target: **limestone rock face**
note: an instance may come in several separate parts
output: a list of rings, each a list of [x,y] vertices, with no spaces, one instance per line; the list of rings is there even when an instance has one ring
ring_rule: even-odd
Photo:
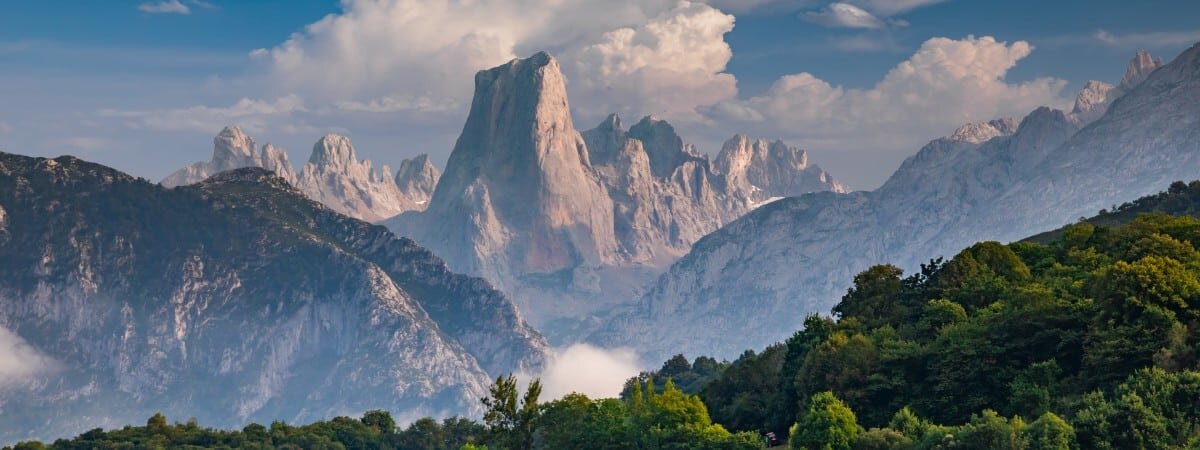
[[[563,76],[556,61],[546,53],[477,73],[475,93],[469,116],[425,214],[397,217],[403,224],[397,229],[429,246],[458,269],[503,282],[517,274],[536,273],[549,274],[583,265],[596,266],[612,262],[617,247],[613,232],[612,203],[592,168],[584,141],[574,127],[569,112]]]
[[[947,139],[976,145],[981,144],[996,137],[1012,135],[1017,129],[1017,123],[1011,118],[1002,118],[984,122],[965,124],[954,131]]]
[[[259,159],[262,168],[272,171],[281,178],[291,183],[296,183],[298,178],[294,168],[289,160],[285,149],[267,143],[263,147]]]
[[[1119,85],[1121,89],[1128,91],[1140,84],[1154,71],[1163,65],[1162,60],[1151,56],[1149,52],[1143,49],[1137,51],[1135,55],[1131,60]]]
[[[423,210],[437,181],[438,173],[425,155],[402,162],[402,168],[410,171],[393,178],[387,165],[376,171],[369,160],[359,160],[348,137],[335,134],[326,135],[317,142],[307,163],[297,172],[289,160],[286,150],[268,143],[256,154],[254,141],[238,127],[230,126],[222,130],[214,140],[214,151],[211,161],[194,163],[170,175],[161,182],[164,186],[173,187],[197,183],[224,171],[247,167],[260,167],[272,171],[307,195],[340,213],[371,222],[378,222],[406,211]]]
[[[209,161],[194,163],[166,177],[161,184],[167,187],[173,187],[197,183],[220,172],[245,167],[262,167],[264,159],[269,159],[272,166],[281,167],[280,162],[287,163],[286,151],[268,144],[263,149],[262,153],[255,154],[255,141],[236,126],[227,126],[221,130],[213,140],[213,154]],[[295,182],[294,171],[288,163],[286,172],[279,175],[292,182]],[[270,146],[270,154],[266,153]]]
[[[1084,88],[1077,96],[1071,115],[1080,123],[1089,123],[1100,117],[1106,111],[1111,100],[1115,98],[1115,87],[1109,84],[1102,82],[1093,80],[1087,82]]]
[[[846,194],[818,193],[785,199],[761,207],[703,238],[651,286],[635,307],[609,321],[592,339],[603,345],[647,349],[646,359],[655,361],[676,353],[732,358],[747,348],[759,348],[784,339],[800,327],[806,314],[826,314],[848,288],[855,274],[875,264],[893,263],[910,273],[933,257],[946,256],[980,240],[1011,241],[1094,214],[1097,210],[1165,189],[1171,181],[1195,179],[1200,171],[1200,105],[1200,44],[1158,69],[1148,54],[1138,53],[1122,88],[1107,91],[1104,102],[1094,102],[1105,89],[1097,84],[1086,87],[1081,107],[1070,113],[1043,107],[1029,113],[1018,125],[1008,119],[964,126],[947,137],[934,140],[909,159],[877,191]],[[1094,120],[1081,119],[1076,113],[1092,113],[1103,110]]]
[[[821,191],[829,191],[843,193],[850,191],[818,166],[809,164],[807,153],[801,149],[789,146],[779,140],[772,142],[761,139],[752,140],[744,134],[738,134],[726,142],[715,160],[715,168],[725,176],[728,184],[746,192],[760,192],[769,197],[786,197]]]
[[[395,177],[395,183],[402,193],[417,206],[417,210],[423,210],[428,203],[442,173],[432,164],[428,154],[422,154],[414,158],[403,160],[400,164]]]
[[[491,378],[512,372],[538,372],[548,352],[545,340],[526,324],[508,298],[481,279],[452,273],[434,254],[381,228],[337,213],[309,199],[283,179],[263,169],[251,167],[221,172],[200,183],[169,189],[73,157],[37,158],[0,154],[0,231],[0,326],[59,364],[56,370],[6,383],[0,394],[7,415],[0,423],[0,442],[74,435],[95,427],[112,428],[141,421],[158,410],[172,418],[195,417],[204,423],[228,429],[280,419],[295,423],[382,408],[403,416],[477,414]],[[97,205],[132,205],[113,210]]]
[[[336,134],[330,134],[321,138],[314,146],[308,163],[302,168],[296,185],[309,197],[320,202],[341,213],[371,222],[377,222],[394,216],[404,211],[419,209],[418,205],[400,191],[386,165],[380,170],[373,169],[371,162],[358,160],[349,137]]]
[[[808,163],[803,152],[783,144],[727,154],[733,178],[680,137],[668,122],[647,116],[626,130],[615,113],[590,130],[578,132],[571,120],[563,78],[556,61],[544,52],[478,73],[471,112],[426,211],[405,213],[386,223],[399,234],[412,237],[445,258],[452,268],[487,278],[515,297],[532,322],[550,335],[569,339],[615,306],[635,296],[638,289],[707,234],[773,197],[820,190],[846,190],[826,173]],[[764,183],[757,191],[749,180]]]

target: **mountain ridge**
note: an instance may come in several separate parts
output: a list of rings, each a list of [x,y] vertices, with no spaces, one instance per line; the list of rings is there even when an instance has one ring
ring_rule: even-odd
[[[476,413],[492,374],[539,370],[549,350],[543,338],[526,324],[510,301],[483,280],[451,273],[440,259],[407,239],[394,236],[384,228],[343,216],[312,200],[268,170],[253,167],[225,171],[198,184],[168,189],[74,157],[34,158],[0,153],[0,204],[5,212],[0,246],[0,324],[60,363],[63,368],[5,388],[4,409],[12,418],[0,426],[0,438],[7,440],[128,423],[154,411],[193,416],[231,427],[243,420],[304,419],[382,408],[419,415]]]
[[[1008,240],[1024,238],[1021,230],[1049,229],[1106,205],[1150,193],[1174,179],[1193,178],[1198,167],[1195,131],[1200,112],[1186,103],[1200,77],[1200,64],[1195,64],[1199,47],[1193,47],[1162,68],[1144,62],[1149,54],[1136,54],[1127,73],[1148,74],[1144,81],[1115,99],[1097,121],[1085,124],[1080,116],[1042,107],[1028,114],[1011,134],[992,125],[961,128],[952,136],[932,141],[905,162],[879,190],[866,193],[808,195],[781,200],[758,209],[706,237],[655,282],[635,307],[616,317],[590,339],[600,344],[649,348],[651,359],[665,351],[732,357],[744,349],[763,347],[799,327],[804,314],[825,311],[846,289],[845,281],[877,261],[889,261],[912,271],[929,255],[943,254],[981,240]],[[760,324],[752,330],[733,333],[727,316]],[[662,323],[689,324],[684,328],[662,327]],[[1109,179],[1125,180],[1115,189]]]

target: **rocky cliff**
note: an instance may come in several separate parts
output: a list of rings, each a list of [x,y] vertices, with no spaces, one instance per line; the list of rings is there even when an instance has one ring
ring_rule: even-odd
[[[592,321],[634,295],[637,289],[685,252],[697,239],[774,197],[824,190],[846,190],[826,173],[809,164],[803,151],[778,143],[723,151],[720,166],[686,143],[666,121],[646,116],[627,130],[614,114],[589,131],[577,132],[572,120],[563,77],[556,60],[544,53],[477,73],[475,94],[470,113],[426,212],[404,214],[386,223],[400,234],[409,236],[446,258],[452,268],[488,278],[518,299],[532,321],[552,335],[569,339],[581,322]]]
[[[246,421],[303,421],[383,407],[403,416],[477,413],[491,375],[537,370],[545,361],[546,341],[525,323],[511,302],[482,279],[454,274],[432,253],[375,225],[348,218],[308,199],[285,180],[259,167],[224,171],[201,183],[169,189],[72,157],[49,159],[0,154],[0,283],[0,326],[56,362],[54,370],[0,386],[0,441],[72,434],[96,427],[114,427],[142,421],[156,410],[173,417],[193,417],[220,427],[238,427]]]

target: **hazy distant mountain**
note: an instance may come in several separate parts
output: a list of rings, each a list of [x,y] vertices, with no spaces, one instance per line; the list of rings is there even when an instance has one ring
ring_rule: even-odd
[[[432,166],[426,154],[401,162],[401,170],[394,179],[387,165],[376,171],[369,160],[358,160],[349,138],[341,135],[331,134],[324,136],[315,144],[309,160],[297,174],[289,161],[285,150],[268,143],[256,155],[254,141],[235,125],[222,130],[214,140],[214,151],[211,161],[194,163],[166,177],[162,182],[163,186],[171,187],[197,183],[223,171],[245,167],[261,167],[272,171],[314,199],[343,214],[375,223],[405,211],[424,210],[440,172]]]
[[[1070,114],[1044,107],[1032,112],[1017,125],[1007,119],[963,126],[951,136],[933,141],[907,160],[877,191],[846,194],[820,193],[782,200],[758,209],[702,239],[655,284],[633,309],[613,321],[593,339],[608,345],[629,345],[647,351],[651,361],[679,352],[728,357],[784,339],[811,313],[825,313],[845,291],[855,274],[877,263],[892,262],[910,271],[930,255],[946,255],[979,240],[1015,240],[1037,230],[1050,229],[1114,204],[1155,192],[1172,180],[1200,177],[1200,55],[1200,47],[1193,47],[1163,68],[1145,52],[1138,52],[1119,87],[1089,82]]]
[[[92,428],[140,423],[154,411],[224,427],[239,427],[246,421],[303,421],[382,408],[405,416],[476,412],[491,376],[517,371],[536,371],[543,363],[547,347],[543,338],[525,323],[511,302],[482,279],[454,274],[432,253],[379,227],[341,215],[307,198],[281,178],[257,167],[222,172],[204,182],[170,189],[70,157],[33,158],[0,153],[0,325],[59,363],[56,370],[0,388],[0,442],[33,436],[65,436]],[[339,142],[328,142],[333,158],[313,163],[330,167],[350,159]],[[218,146],[238,134],[230,129],[218,139]]]
[[[434,250],[455,269],[483,276],[514,295],[534,322],[556,336],[571,333],[568,329],[631,298],[638,288],[690,248],[694,241],[773,197],[845,188],[816,166],[810,166],[803,151],[778,143],[752,142],[746,137],[735,137],[716,165],[681,139],[667,122],[647,116],[626,131],[615,114],[590,131],[578,132],[572,120],[563,77],[556,60],[546,53],[538,54],[478,73],[471,111],[426,211],[406,213],[388,222],[388,226]]]

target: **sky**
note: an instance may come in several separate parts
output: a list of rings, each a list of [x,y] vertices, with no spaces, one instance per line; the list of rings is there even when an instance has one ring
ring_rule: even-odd
[[[787,142],[808,150],[812,160],[855,189],[873,189],[925,142],[951,133],[960,124],[1007,116],[1019,118],[1039,105],[1067,108],[1087,79],[1117,83],[1134,51],[1142,47],[1167,61],[1200,39],[1200,2],[1185,0],[1131,2],[1124,0],[846,0],[839,2],[808,0],[346,0],[340,1],[264,0],[8,1],[0,9],[0,151],[42,156],[71,154],[156,181],[190,162],[209,159],[212,138],[225,124],[240,124],[260,145],[269,142],[288,148],[293,164],[303,164],[316,140],[329,131],[351,136],[360,157],[396,167],[401,160],[425,152],[444,163],[464,122],[476,71],[546,49],[558,58],[565,74],[576,128],[589,129],[613,111],[630,124],[648,113],[669,120],[699,150],[714,155],[735,132]]]

